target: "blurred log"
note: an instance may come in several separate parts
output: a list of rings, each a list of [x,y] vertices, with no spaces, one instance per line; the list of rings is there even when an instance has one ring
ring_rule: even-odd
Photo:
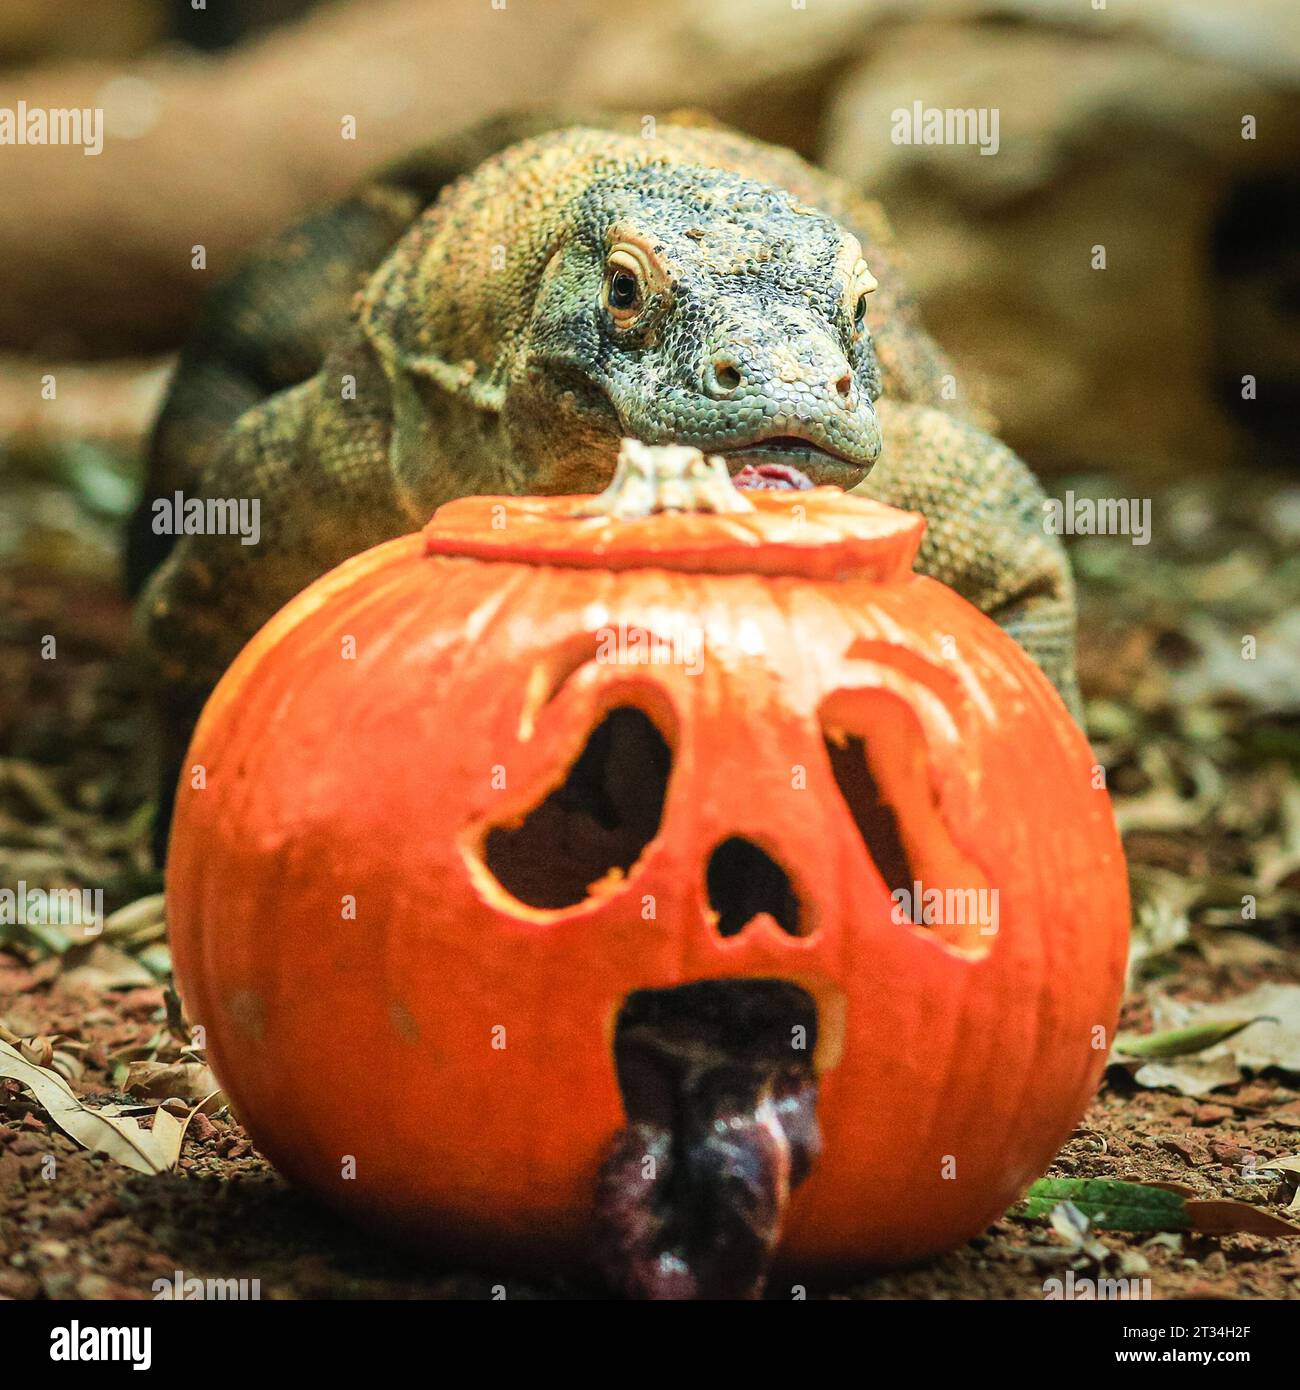
[[[0,7],[0,64],[30,63],[73,56],[106,59],[137,55],[164,35],[166,15],[158,0],[62,0],[5,0]]]
[[[312,205],[338,197],[374,166],[494,110],[544,102],[579,58],[599,0],[564,0],[541,7],[516,4],[501,10],[462,0],[367,0],[355,5],[334,5],[218,59],[169,54],[123,68],[100,63],[0,76],[0,108],[104,107],[104,151],[94,158],[73,147],[5,146],[0,151],[5,206],[0,225],[0,345],[57,357],[147,352],[177,344],[205,287],[232,268],[252,243]],[[192,247],[206,249],[206,270],[191,269]],[[344,118],[355,117],[355,139],[344,138]]]

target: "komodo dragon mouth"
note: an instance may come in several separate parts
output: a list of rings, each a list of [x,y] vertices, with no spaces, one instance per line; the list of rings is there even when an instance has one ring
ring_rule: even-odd
[[[730,472],[734,474],[747,465],[781,464],[796,468],[807,474],[816,485],[832,484],[846,487],[846,475],[851,474],[853,483],[860,481],[873,466],[874,459],[855,459],[807,438],[789,433],[741,443],[732,443],[708,452],[717,452],[723,456]]]

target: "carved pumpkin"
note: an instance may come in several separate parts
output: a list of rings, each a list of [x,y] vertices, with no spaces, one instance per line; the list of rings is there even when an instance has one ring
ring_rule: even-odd
[[[704,510],[646,512],[623,465],[603,509],[577,498],[465,498],[442,508],[424,531],[360,554],[303,592],[252,640],[213,695],[195,735],[179,797],[166,885],[177,979],[237,1113],[278,1168],[342,1208],[450,1251],[546,1263],[587,1258],[600,1167],[628,1116],[619,1037],[630,1006],[704,980],[791,982],[815,1014],[787,1030],[814,1049],[822,1154],[788,1204],[777,1261],[801,1271],[915,1260],[976,1234],[1041,1173],[1094,1092],[1117,1017],[1129,917],[1123,856],[1088,745],[1045,678],[1003,631],[944,586],[911,572],[923,520],[831,489],[749,494],[742,511],[704,495]],[[667,487],[650,506],[702,504]]]

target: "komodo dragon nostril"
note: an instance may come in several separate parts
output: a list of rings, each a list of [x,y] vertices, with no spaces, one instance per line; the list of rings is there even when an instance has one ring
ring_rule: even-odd
[[[705,374],[705,384],[708,394],[717,398],[725,397],[733,393],[741,385],[742,379],[740,372],[734,361],[727,357],[721,356],[710,363]]]
[[[851,395],[853,384],[853,378],[851,373],[846,372],[835,381],[835,388],[841,397],[846,399]]]

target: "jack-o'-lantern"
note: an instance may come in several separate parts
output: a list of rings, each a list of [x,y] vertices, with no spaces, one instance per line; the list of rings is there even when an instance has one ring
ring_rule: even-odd
[[[923,520],[834,490],[739,493],[719,463],[684,451],[626,448],[613,484],[600,498],[466,498],[443,507],[424,531],[357,556],[300,594],[251,641],[208,702],[186,764],[205,768],[201,790],[182,779],[168,866],[167,900],[179,987],[239,1117],[282,1171],[351,1213],[459,1255],[557,1266],[596,1258],[626,1290],[648,1294],[754,1293],[768,1258],[800,1274],[916,1260],[976,1234],[1040,1174],[1094,1092],[1117,1016],[1129,917],[1123,855],[1087,743],[1047,680],[1009,637],[948,588],[911,571]]]

